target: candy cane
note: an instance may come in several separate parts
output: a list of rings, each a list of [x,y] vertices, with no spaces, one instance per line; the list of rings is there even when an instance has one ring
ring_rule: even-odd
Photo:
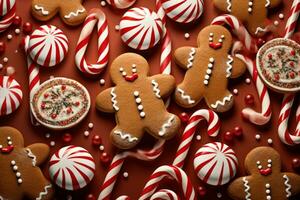
[[[16,2],[14,5],[8,13],[1,19],[0,24],[0,33],[5,31],[13,22],[16,15]]]
[[[133,5],[136,1],[137,0],[106,0],[108,4],[109,4],[115,8],[120,9],[124,9],[128,8]]]
[[[289,133],[288,128],[288,123],[292,106],[295,98],[295,94],[286,94],[283,100],[279,117],[278,127],[278,131],[279,137],[283,143],[292,146],[299,144],[300,144],[300,106],[299,104],[296,113],[296,119],[297,125],[296,130],[294,134]],[[299,18],[300,12],[300,0],[294,0],[292,6],[290,10],[290,15],[287,21],[284,38],[287,39],[291,37],[295,31]]]
[[[211,24],[216,25],[223,25],[225,24],[229,26],[243,44],[245,46],[246,50],[252,53],[256,53],[258,49],[256,41],[249,33],[245,27],[242,24],[236,17],[231,15],[226,14],[217,17],[213,20]]]
[[[209,136],[214,137],[218,135],[220,128],[221,124],[219,118],[217,114],[211,110],[203,109],[196,111],[190,118],[188,124],[185,129],[182,136],[181,142],[177,151],[176,156],[173,162],[173,165],[182,168],[183,166],[189,150],[198,125],[200,121],[205,120],[208,122],[208,128],[207,132]]]
[[[96,75],[101,73],[106,66],[108,62],[109,52],[109,43],[108,30],[108,26],[105,14],[99,9],[92,9],[85,20],[76,48],[75,61],[76,65],[80,71],[86,74],[92,75]],[[96,24],[97,24],[98,47],[97,51],[98,59],[96,64],[90,64],[86,62],[85,55],[86,51],[93,29]]]
[[[249,58],[245,56],[238,54],[236,54],[236,56],[246,63],[249,72],[252,77],[253,81],[255,82],[257,91],[259,96],[260,103],[262,108],[262,112],[257,112],[250,108],[246,108],[242,110],[242,114],[245,119],[247,119],[254,124],[259,125],[263,125],[269,122],[272,114],[271,107],[270,99],[267,88],[263,83],[258,75],[258,74],[255,63]]]
[[[142,194],[139,200],[144,200],[150,198],[155,192],[157,188],[161,182],[163,178],[167,177],[171,177],[177,181],[181,185],[185,199],[188,200],[196,200],[196,196],[195,191],[191,182],[191,181],[187,175],[183,170],[178,167],[165,165],[160,167],[155,170],[149,179],[143,190]]]

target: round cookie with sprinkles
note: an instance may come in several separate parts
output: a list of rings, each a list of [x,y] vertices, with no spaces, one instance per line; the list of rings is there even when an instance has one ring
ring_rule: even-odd
[[[31,103],[31,110],[34,116],[38,122],[48,128],[53,129],[60,130],[70,128],[76,125],[85,118],[90,108],[90,97],[88,92],[85,87],[78,82],[74,80],[65,78],[53,78],[43,83],[35,93],[34,93],[32,102]]]
[[[292,93],[300,91],[300,45],[294,41],[287,39],[279,38],[271,41],[265,44],[259,51],[257,55],[257,66],[258,72],[260,76],[267,86],[274,90],[278,92],[285,93]]]

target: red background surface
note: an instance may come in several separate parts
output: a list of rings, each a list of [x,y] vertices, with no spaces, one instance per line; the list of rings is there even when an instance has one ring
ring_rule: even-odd
[[[94,134],[101,135],[105,149],[110,155],[114,155],[117,151],[109,142],[109,134],[115,124],[113,115],[98,112],[95,108],[95,97],[100,92],[111,85],[107,70],[100,76],[93,79],[83,76],[76,67],[74,63],[75,46],[81,30],[81,26],[70,28],[63,24],[60,19],[57,17],[47,23],[63,29],[70,42],[68,55],[62,64],[50,69],[41,68],[41,81],[47,80],[52,75],[56,77],[61,76],[75,79],[85,85],[91,94],[92,106],[87,118],[75,128],[61,132],[48,130],[42,127],[33,127],[30,122],[29,114],[28,87],[28,77],[25,57],[21,51],[15,53],[23,35],[16,36],[13,28],[0,35],[1,40],[6,42],[7,47],[6,52],[1,58],[8,57],[9,61],[5,66],[12,66],[16,68],[15,78],[23,87],[24,96],[22,105],[15,113],[0,119],[0,126],[12,126],[20,130],[24,135],[26,145],[37,142],[43,142],[49,144],[51,140],[56,142],[55,146],[51,148],[51,154],[63,146],[62,137],[63,133],[71,133],[73,137],[71,144],[82,146],[91,152],[95,159],[97,167],[95,178],[85,189],[75,192],[67,192],[57,189],[57,199],[65,199],[69,194],[75,199],[84,199],[90,193],[98,196],[100,187],[109,168],[103,166],[100,161],[100,151],[92,146],[91,139]],[[277,133],[277,122],[282,96],[270,91],[273,115],[271,122],[262,127],[256,126],[242,120],[240,113],[245,106],[244,99],[245,95],[249,93],[255,95],[255,108],[260,110],[257,94],[253,82],[249,85],[245,84],[245,78],[250,77],[248,72],[243,77],[230,83],[230,89],[237,88],[240,93],[235,97],[236,103],[230,112],[220,115],[222,126],[219,137],[212,139],[207,136],[205,122],[201,122],[198,131],[203,136],[201,141],[194,141],[185,165],[184,169],[191,178],[195,188],[203,184],[197,177],[193,169],[193,155],[204,143],[215,141],[223,141],[222,135],[227,131],[231,130],[238,125],[244,129],[244,138],[234,141],[230,146],[236,151],[240,164],[238,175],[245,175],[243,164],[246,154],[253,148],[258,146],[267,145],[267,139],[272,138],[274,148],[280,152],[283,162],[283,171],[292,171],[291,160],[296,157],[300,158],[300,147],[288,147],[280,142]],[[114,190],[112,199],[124,194],[128,195],[133,199],[137,199],[148,178],[157,167],[166,164],[171,164],[180,141],[180,134],[177,137],[166,143],[164,153],[156,160],[152,162],[147,162],[129,159],[124,164]],[[189,25],[180,25],[168,20],[167,25],[170,30],[173,43],[173,49],[186,45],[195,45],[198,32],[212,20],[218,13],[213,7],[211,0],[205,0],[205,12],[197,22]],[[132,51],[123,44],[118,33],[115,29],[115,25],[119,23],[123,11],[114,10],[109,6],[101,7],[100,1],[92,0],[87,0],[83,3],[88,10],[95,7],[101,8],[107,15],[109,25],[110,49],[110,62],[121,53]],[[36,27],[43,24],[33,19],[30,14],[31,0],[17,0],[17,14],[21,16],[24,22],[29,21]],[[292,0],[285,0],[280,9],[271,13],[272,19],[281,22],[277,33],[281,35]],[[152,75],[159,73],[159,64],[160,46],[142,53],[150,63]],[[214,187],[206,186],[208,190],[207,195],[200,199],[217,199],[216,192],[221,192],[224,200],[229,199],[226,194],[226,187]],[[94,32],[88,52],[88,61],[96,61],[96,32]],[[207,108],[203,102],[193,110],[185,110],[172,103],[170,111],[178,114],[184,111],[190,113],[200,108]],[[178,83],[182,80],[184,72],[173,63],[173,73]],[[174,189],[181,195],[181,190],[174,182],[167,180],[162,186],[166,188]],[[144,6],[154,9],[155,1],[139,0],[135,6]],[[147,135],[140,146],[150,148],[155,141]],[[94,127],[91,131],[90,137],[86,138],[83,134],[88,128],[88,122],[94,123]],[[295,130],[295,120],[292,116],[290,129]],[[279,20],[278,16],[280,12],[285,13],[285,20]],[[259,133],[262,137],[260,142],[256,141],[254,136]],[[100,86],[99,81],[103,77],[106,81],[105,86]],[[186,32],[190,33],[191,38],[187,40],[183,37]],[[7,34],[12,34],[14,38],[10,41],[6,40]],[[126,171],[130,174],[126,180],[121,174]],[[51,137],[47,139],[44,134],[51,133]],[[48,175],[46,163],[43,168]],[[4,75],[6,70],[1,70],[0,74]],[[185,126],[182,126],[181,134]]]

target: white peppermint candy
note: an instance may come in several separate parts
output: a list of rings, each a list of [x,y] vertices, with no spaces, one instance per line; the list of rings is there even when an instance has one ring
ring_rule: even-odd
[[[19,107],[23,97],[23,95],[20,84],[14,79],[12,77],[8,76],[0,76],[0,117],[6,115],[10,114],[16,110]]]
[[[129,10],[124,14],[121,20],[120,25],[120,31],[122,40],[131,48],[141,50],[145,50],[153,47],[159,42],[162,37],[164,28],[161,20],[157,14],[147,8],[143,7],[137,7]]]
[[[162,6],[168,17],[177,22],[182,23],[188,23],[196,20],[201,16],[203,12],[204,0],[161,0],[162,4]]]
[[[227,145],[219,142],[215,142],[213,143],[209,143],[200,148],[195,155],[194,162],[194,168],[199,178],[206,183],[215,186],[219,185],[223,185],[229,182],[235,175],[237,170],[238,162],[235,152]]]
[[[75,190],[80,189],[84,187],[93,179],[95,171],[95,163],[93,158],[89,152],[83,148],[76,146],[72,145],[68,146],[62,148],[53,155],[50,160],[50,164],[49,171],[51,179],[60,187],[67,190]]]
[[[15,6],[16,2],[16,0],[0,0],[0,16],[4,16]]]
[[[29,44],[28,52],[31,58],[38,64],[45,67],[51,67],[56,65],[61,62],[64,58],[68,51],[68,40],[64,33],[61,30],[54,26],[50,25],[43,25],[34,31],[30,37]]]

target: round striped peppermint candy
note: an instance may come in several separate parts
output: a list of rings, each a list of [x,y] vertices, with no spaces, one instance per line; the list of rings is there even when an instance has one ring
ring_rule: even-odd
[[[194,168],[199,178],[207,184],[216,186],[219,185],[223,185],[229,182],[235,175],[237,170],[238,162],[235,152],[227,145],[219,142],[215,142],[213,143],[209,143],[200,148],[195,155],[194,162]]]
[[[8,76],[0,76],[0,117],[6,115],[10,114],[16,110],[19,107],[23,97],[23,95],[20,84],[14,79],[12,77]]]
[[[73,191],[74,190],[80,189],[84,187],[93,179],[95,171],[95,163],[93,158],[89,152],[83,148],[76,146],[72,145],[68,146],[62,148],[53,155],[50,160],[50,164],[49,171],[51,179],[60,187],[64,189]]]
[[[188,23],[196,20],[202,15],[204,7],[204,0],[175,0],[177,1],[171,0],[161,0],[163,9],[164,9],[168,17],[177,22],[182,23]]]
[[[68,40],[64,33],[61,30],[54,26],[50,25],[45,25],[41,26],[32,33],[29,40],[29,46],[27,52],[34,61],[35,62],[40,65],[46,67],[51,67],[56,65],[61,62],[64,58],[68,51]]]
[[[15,6],[16,2],[16,0],[0,0],[0,16],[4,16]]]
[[[143,7],[137,7],[129,10],[124,14],[120,22],[120,31],[122,40],[130,47],[134,49],[142,50],[146,50],[155,46],[159,42],[162,37],[164,28],[161,20],[157,14],[147,8]]]

